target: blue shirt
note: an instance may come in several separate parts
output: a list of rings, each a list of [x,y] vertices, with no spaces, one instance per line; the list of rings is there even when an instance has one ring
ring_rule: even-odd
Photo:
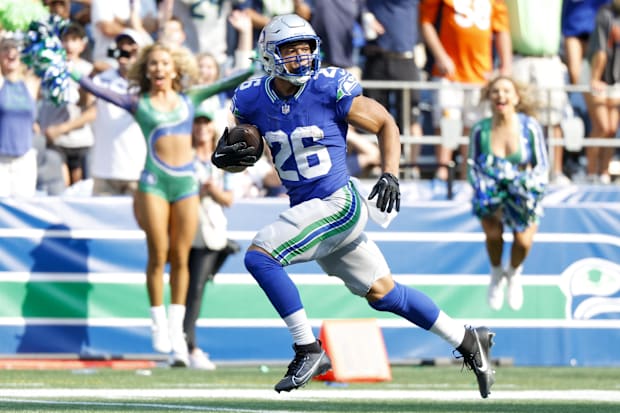
[[[596,13],[601,6],[611,2],[611,0],[564,0],[562,10],[562,36],[576,36],[574,37],[588,36],[594,30]]]
[[[399,53],[412,52],[414,47],[419,41],[419,33],[418,28],[419,16],[418,12],[419,6],[419,0],[367,0],[367,8],[385,28],[385,33],[372,42],[384,50]]]
[[[32,148],[33,132],[33,125],[35,118],[35,103],[28,89],[23,81],[12,82],[4,78],[3,86],[0,89],[0,155],[16,157],[23,155]]]
[[[277,94],[272,85],[274,78],[266,76],[246,81],[237,88],[233,97],[232,110],[239,122],[254,124],[259,130],[269,146],[274,164],[289,196],[291,206],[313,198],[325,198],[345,185],[350,179],[346,164],[346,136],[348,125],[346,118],[354,98],[362,93],[362,88],[355,78],[347,71],[333,67],[322,69],[292,96],[282,97]]]

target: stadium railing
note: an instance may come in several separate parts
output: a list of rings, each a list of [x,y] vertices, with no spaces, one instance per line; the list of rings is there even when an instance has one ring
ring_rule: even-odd
[[[403,160],[400,167],[405,171],[416,166],[422,170],[433,170],[439,167],[448,167],[449,177],[447,182],[448,190],[448,199],[451,199],[456,163],[444,165],[433,162],[408,162],[414,145],[436,145],[443,144],[449,146],[467,145],[470,137],[462,135],[456,141],[453,137],[437,135],[412,136],[410,128],[412,118],[411,109],[405,102],[410,102],[412,90],[431,91],[447,87],[464,90],[481,89],[475,86],[460,84],[452,84],[448,86],[432,81],[394,81],[362,80],[361,84],[364,89],[378,89],[399,90],[403,92],[403,104],[400,109],[403,128],[401,132],[401,142],[403,146]],[[548,131],[545,127],[546,140],[548,148],[550,168],[556,163],[554,147],[563,146],[567,150],[573,152],[579,152],[585,147],[609,147],[620,148],[620,140],[598,137],[585,137],[585,129],[582,123],[581,127],[577,127],[577,134],[573,128],[572,133],[565,134],[566,138],[549,138]],[[538,88],[546,93],[547,101],[551,101],[552,92],[559,90],[567,92],[585,93],[590,91],[589,85],[566,85],[562,87],[542,87]],[[376,138],[372,135],[364,135],[369,139],[376,142]],[[543,108],[550,105],[543,104]]]

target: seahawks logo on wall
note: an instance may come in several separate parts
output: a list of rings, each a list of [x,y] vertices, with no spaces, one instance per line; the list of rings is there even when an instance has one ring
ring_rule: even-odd
[[[620,319],[620,266],[610,261],[598,258],[586,258],[578,261],[570,265],[561,275],[562,281],[561,288],[566,297],[566,318],[576,320],[605,319]]]

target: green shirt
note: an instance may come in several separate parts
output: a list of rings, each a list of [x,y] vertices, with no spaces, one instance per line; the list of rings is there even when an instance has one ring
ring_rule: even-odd
[[[561,22],[562,0],[505,0],[508,10],[511,38],[514,53],[526,56],[554,56],[558,54],[561,36]]]

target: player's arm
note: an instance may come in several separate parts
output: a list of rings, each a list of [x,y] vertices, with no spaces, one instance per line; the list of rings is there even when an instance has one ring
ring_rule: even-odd
[[[347,122],[355,127],[377,135],[379,146],[381,153],[381,166],[383,171],[398,176],[400,159],[400,132],[396,123],[393,118],[380,103],[361,94],[353,99],[350,109],[347,116]]]
[[[381,157],[381,166],[383,173],[369,195],[369,199],[377,198],[377,207],[382,211],[391,212],[394,207],[397,212],[400,208],[400,194],[398,178],[400,159],[400,131],[394,119],[381,104],[374,100],[359,94],[353,100],[346,119],[348,123],[358,128],[377,135]]]
[[[254,154],[255,149],[251,147],[247,147],[246,143],[242,141],[231,144],[228,143],[229,129],[227,126],[219,139],[211,158],[212,163],[218,168],[223,169],[242,166],[243,167],[252,166],[257,161],[257,157]]]

